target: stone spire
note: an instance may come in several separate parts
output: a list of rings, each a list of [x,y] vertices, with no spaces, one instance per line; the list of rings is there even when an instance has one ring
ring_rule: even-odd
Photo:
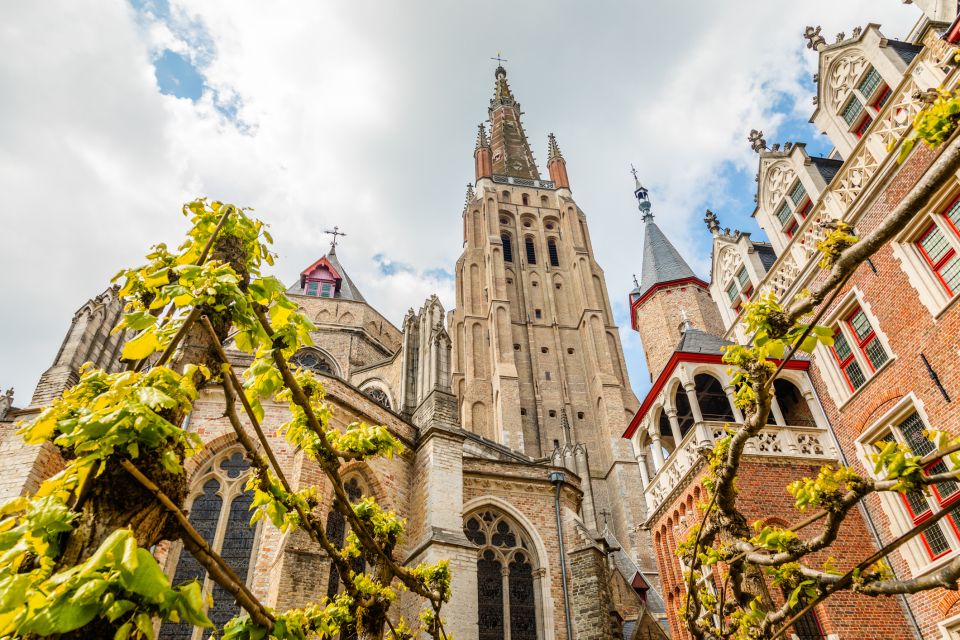
[[[482,178],[490,178],[493,174],[492,153],[486,131],[483,122],[478,125],[478,131],[475,149],[475,177],[478,181]]]
[[[496,80],[494,96],[490,101],[489,116],[491,124],[490,143],[492,154],[492,174],[539,180],[540,175],[520,120],[520,105],[515,99],[506,80],[506,71],[502,66],[498,66],[495,73]]]
[[[548,137],[548,155],[547,166],[551,181],[555,182],[556,188],[569,189],[569,180],[566,168],[565,161],[557,143],[555,135],[551,132]]]

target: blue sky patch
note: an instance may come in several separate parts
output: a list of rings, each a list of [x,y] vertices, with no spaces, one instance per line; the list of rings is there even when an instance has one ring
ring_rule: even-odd
[[[202,74],[195,68],[191,62],[181,55],[167,48],[154,62],[155,73],[158,85],[161,93],[181,98],[187,98],[195,102],[202,96],[204,88],[204,79]]]

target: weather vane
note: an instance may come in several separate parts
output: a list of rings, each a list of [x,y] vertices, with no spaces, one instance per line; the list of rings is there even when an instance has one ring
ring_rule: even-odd
[[[328,234],[334,236],[331,245],[331,250],[335,250],[337,244],[337,240],[338,236],[346,236],[347,234],[343,232],[339,232],[339,226],[334,226],[333,230],[327,230],[323,233]]]
[[[502,62],[510,61],[501,57],[501,53],[499,50],[496,57],[492,57],[489,59],[498,61],[498,66],[502,66]]]

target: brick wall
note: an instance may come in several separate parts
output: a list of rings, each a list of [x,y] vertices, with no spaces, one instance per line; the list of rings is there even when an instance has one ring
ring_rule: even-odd
[[[654,543],[672,637],[676,640],[690,637],[676,611],[685,604],[686,590],[680,563],[675,553],[678,543],[685,538],[690,527],[702,517],[702,502],[706,495],[700,486],[701,472],[676,498],[670,508],[658,516],[651,524]],[[807,516],[794,508],[794,500],[785,489],[789,483],[805,476],[815,476],[820,465],[805,465],[792,461],[745,458],[738,480],[740,495],[738,505],[748,521],[762,520],[783,526],[795,524]],[[814,608],[826,633],[833,633],[845,640],[910,640],[914,637],[896,600],[885,598],[872,598],[850,593],[838,593]],[[834,545],[825,551],[811,556],[807,562],[819,567],[830,557],[834,558],[839,570],[847,570],[876,548],[858,511],[854,510],[847,518]],[[812,538],[820,532],[819,525],[812,525],[801,532],[801,538]]]

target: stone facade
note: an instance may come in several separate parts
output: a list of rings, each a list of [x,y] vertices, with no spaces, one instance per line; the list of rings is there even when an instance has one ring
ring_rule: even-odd
[[[656,573],[648,536],[638,528],[645,517],[632,443],[619,437],[636,406],[601,270],[593,257],[584,214],[572,199],[564,161],[553,137],[547,166],[554,182],[541,181],[501,68],[496,82],[493,148],[484,140],[477,164],[487,167],[464,214],[468,244],[457,266],[457,308],[448,315],[435,295],[407,314],[398,329],[364,299],[337,256],[336,246],[303,271],[287,294],[315,324],[313,343],[290,358],[295,365],[312,370],[324,384],[336,429],[358,422],[384,424],[404,445],[402,455],[345,466],[347,485],[407,519],[406,535],[396,556],[409,564],[449,559],[453,570],[453,595],[444,612],[447,630],[462,640],[479,638],[481,620],[498,606],[481,561],[484,552],[499,554],[503,597],[499,623],[516,640],[570,640],[567,629],[589,640],[612,640],[626,626],[645,629],[644,638],[664,638]],[[267,605],[281,609],[315,602],[339,588],[326,555],[301,532],[282,533],[265,522],[245,529],[242,450],[223,412],[223,391],[214,384],[203,390],[185,426],[200,435],[205,448],[188,462],[190,517],[207,518],[202,528],[215,548],[249,549],[248,585]],[[119,305],[111,289],[79,310],[54,364],[41,381],[32,407],[14,410],[6,396],[0,418],[0,455],[8,472],[0,481],[0,500],[30,492],[63,464],[54,446],[26,447],[16,435],[15,420],[28,419],[75,381],[84,360],[115,371],[124,336],[110,333],[119,318]],[[329,507],[333,492],[315,463],[274,434],[289,416],[285,404],[265,402],[262,426],[292,487],[320,486],[330,536],[345,535]],[[527,261],[518,245],[506,269],[500,233],[507,231],[535,242],[536,259]],[[163,544],[156,551],[172,578],[190,564],[180,544]],[[517,546],[509,552],[467,527],[471,520],[506,529]],[[395,612],[415,621],[421,602],[402,593]],[[252,359],[227,345],[234,366],[241,371]],[[641,584],[648,607],[632,584]],[[615,547],[619,562],[607,561]]]

